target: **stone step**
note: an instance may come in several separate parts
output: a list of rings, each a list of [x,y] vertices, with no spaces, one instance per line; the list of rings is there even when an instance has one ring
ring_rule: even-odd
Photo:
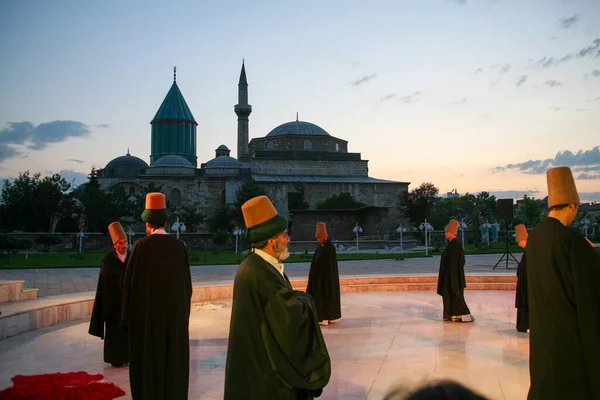
[[[12,281],[4,280],[0,280],[0,303],[4,303],[13,302],[24,300],[33,299],[37,298],[37,293],[38,289],[25,289],[23,288],[25,281],[21,280]]]

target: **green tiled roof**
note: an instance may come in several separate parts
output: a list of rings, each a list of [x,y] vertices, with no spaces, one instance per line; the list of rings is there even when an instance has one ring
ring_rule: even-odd
[[[183,96],[176,83],[174,81],[171,87],[153,119],[151,122],[164,119],[178,119],[196,122]]]

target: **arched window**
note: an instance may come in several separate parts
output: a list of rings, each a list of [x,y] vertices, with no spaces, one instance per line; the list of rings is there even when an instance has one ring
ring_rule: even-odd
[[[269,141],[267,145],[267,149],[269,150],[273,150],[274,149],[274,145],[273,142]]]
[[[304,143],[304,147],[305,151],[307,149],[312,149],[312,144],[310,140],[305,140]]]
[[[340,145],[341,144],[337,143],[335,145],[335,150],[336,152],[340,152]]]
[[[174,207],[178,207],[181,206],[181,193],[179,189],[173,189],[171,192],[170,198],[169,199],[171,203]]]

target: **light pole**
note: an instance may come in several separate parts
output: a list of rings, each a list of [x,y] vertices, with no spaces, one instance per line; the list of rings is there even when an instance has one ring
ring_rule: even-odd
[[[406,232],[407,232],[407,228],[400,225],[396,230],[400,235],[400,248],[401,248],[400,252],[403,252],[403,233]]]
[[[482,227],[486,229],[487,246],[489,247],[490,243],[490,237],[489,239],[490,232],[491,231],[489,231],[492,225],[488,222],[486,220],[486,223],[482,224]]]
[[[128,250],[131,250],[132,246],[132,237],[136,235],[130,226],[128,230],[126,233],[128,237]]]
[[[359,226],[358,223],[356,223],[354,229],[353,227],[353,231],[356,235],[356,249],[357,253],[359,249],[359,233],[362,233],[363,231],[362,227]]]
[[[82,253],[82,242],[84,235],[84,233],[81,229],[81,231],[76,234],[76,235],[79,239],[79,253]]]
[[[425,254],[427,257],[428,253],[428,231],[432,231],[433,229],[433,227],[428,223],[426,219],[425,220],[424,222],[420,224],[419,228],[425,231]]]
[[[184,223],[179,221],[179,217],[178,216],[176,222],[172,225],[171,229],[172,231],[176,231],[176,236],[179,240],[180,232],[184,232],[186,231],[186,227]]]
[[[235,237],[235,252],[238,253],[238,239],[244,232],[243,230],[236,226],[232,233]]]
[[[581,221],[582,226],[583,225],[584,231],[584,235],[587,239],[588,235],[588,226],[590,225],[591,221],[586,217],[584,217]]]

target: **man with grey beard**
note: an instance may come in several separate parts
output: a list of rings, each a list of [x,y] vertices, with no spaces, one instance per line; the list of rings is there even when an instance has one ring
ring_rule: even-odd
[[[312,297],[304,292],[293,289],[281,262],[289,257],[288,249],[290,240],[287,231],[287,220],[278,214],[268,197],[260,196],[251,199],[242,205],[242,212],[247,229],[245,238],[253,247],[240,264],[234,280],[233,299],[225,373],[225,400],[250,399],[308,400],[319,396],[329,380],[331,372],[330,359],[318,322]]]

